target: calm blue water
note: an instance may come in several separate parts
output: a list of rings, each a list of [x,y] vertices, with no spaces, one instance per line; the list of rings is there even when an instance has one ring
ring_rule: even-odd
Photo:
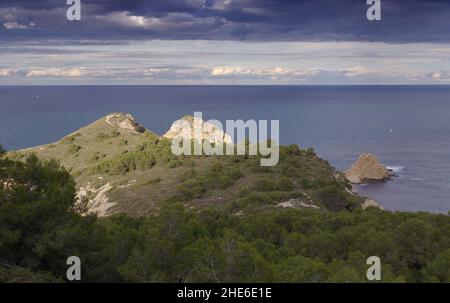
[[[345,169],[363,152],[375,153],[385,165],[398,168],[400,177],[392,182],[362,186],[358,189],[360,193],[375,198],[388,210],[448,212],[450,208],[450,86],[444,86],[305,86],[186,86],[154,87],[0,87],[0,142],[9,150],[22,148],[52,142],[109,113],[118,111],[130,113],[147,128],[162,135],[175,120],[186,114],[202,110],[206,119],[217,119],[223,122],[228,119],[280,119],[280,139],[283,144],[296,143],[303,147],[314,147],[320,156],[328,160],[339,169]]]

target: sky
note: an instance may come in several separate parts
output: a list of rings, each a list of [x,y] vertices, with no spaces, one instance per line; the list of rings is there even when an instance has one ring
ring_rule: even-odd
[[[65,0],[0,0],[0,85],[74,85],[99,84],[103,85],[214,84],[308,85],[371,84],[450,84],[450,1],[438,0],[381,0],[381,21],[368,21],[366,15],[368,7],[366,0],[119,0],[81,0],[81,21],[70,21],[65,17],[68,6]]]

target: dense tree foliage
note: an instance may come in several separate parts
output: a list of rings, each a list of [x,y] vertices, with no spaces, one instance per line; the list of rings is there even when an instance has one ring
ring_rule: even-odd
[[[192,210],[177,202],[168,202],[160,209],[143,218],[132,218],[122,214],[99,219],[94,216],[80,216],[74,207],[74,181],[56,162],[41,162],[34,156],[22,163],[0,158],[0,271],[0,281],[64,281],[66,271],[65,258],[74,255],[82,259],[82,281],[153,282],[366,282],[367,258],[374,255],[382,259],[382,282],[450,282],[450,218],[443,214],[389,212],[376,209],[347,209],[337,212],[312,209],[282,209],[270,206],[237,213],[230,209],[214,209]],[[287,180],[261,180],[257,182],[260,191],[291,187]],[[219,171],[229,175],[231,180],[240,173],[217,166],[206,173],[214,177]],[[215,184],[203,179],[204,186],[215,188]],[[329,195],[328,189],[322,195]]]
[[[42,163],[34,156],[28,158],[25,162],[11,161],[7,159],[0,159],[0,255],[2,260],[14,264],[32,269],[52,269],[53,259],[58,253],[58,244],[54,236],[55,230],[67,224],[73,217],[69,210],[73,206],[75,189],[71,176],[54,161]]]

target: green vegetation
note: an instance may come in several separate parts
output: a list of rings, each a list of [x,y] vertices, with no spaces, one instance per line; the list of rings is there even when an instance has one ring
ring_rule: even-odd
[[[336,182],[330,185],[326,185],[319,188],[316,195],[323,205],[327,208],[334,211],[338,211],[345,208],[351,210],[357,208],[359,202],[359,197],[350,195],[346,192],[342,185]]]
[[[70,155],[71,154],[74,155],[78,153],[82,148],[81,146],[73,144],[72,143],[69,147],[68,151]]]
[[[94,168],[94,173],[109,174],[125,174],[137,170],[143,170],[152,168],[158,162],[168,163],[170,168],[176,167],[176,163],[177,161],[181,163],[181,160],[172,155],[170,148],[170,141],[166,140],[160,140],[150,136],[144,143],[138,145],[135,150],[120,154],[119,154],[108,160],[103,161]],[[124,139],[117,144],[124,145],[128,145],[128,141]]]
[[[79,133],[75,133],[66,137],[61,141],[63,142],[61,143],[70,144],[76,141],[77,138],[81,136],[81,134]]]
[[[177,199],[181,201],[187,201],[198,198],[201,198],[207,191],[220,189],[223,190],[233,185],[238,179],[242,177],[242,174],[239,168],[225,167],[219,163],[213,163],[205,172],[199,173],[193,169],[186,171],[179,179],[181,184],[177,188],[174,199]]]
[[[262,209],[249,207],[238,215],[230,209],[204,208],[200,211],[189,209],[179,202],[167,202],[158,210],[153,211],[145,217],[133,218],[121,214],[99,219],[94,216],[80,216],[74,206],[74,182],[68,173],[55,161],[43,162],[32,156],[22,162],[0,158],[0,235],[0,281],[20,281],[27,282],[64,281],[66,269],[65,261],[68,256],[76,255],[82,259],[82,279],[86,282],[102,281],[131,282],[366,282],[366,257],[376,255],[382,259],[382,282],[450,282],[450,216],[436,214],[391,212],[372,208],[367,210],[345,208],[337,212],[311,209],[282,209],[268,206]],[[242,176],[241,172],[223,164],[216,163],[201,173],[191,168],[186,175],[180,177],[184,183],[201,181],[204,188],[214,190],[224,185],[213,180],[226,175],[225,183],[232,188]],[[254,192],[250,189],[239,193],[240,199],[255,195],[289,195],[293,189],[287,179],[274,178],[269,191]],[[329,184],[317,192],[321,200],[342,203],[341,189],[336,185]]]
[[[287,177],[282,177],[277,180],[273,180],[272,178],[266,177],[260,177],[255,181],[254,190],[262,192],[279,191],[291,191],[294,189],[294,185],[293,180]]]
[[[120,136],[121,133],[118,131],[115,130],[110,133],[111,134],[106,134],[103,132],[99,133],[96,137],[97,142],[98,141],[102,141],[105,140],[109,138],[115,138],[119,136]]]
[[[108,281],[113,282],[366,282],[367,257],[376,255],[382,259],[382,282],[450,282],[450,216],[425,213],[386,212],[372,207],[364,211],[361,206],[365,198],[352,194],[349,190],[352,186],[328,162],[319,158],[313,149],[301,149],[298,145],[280,146],[280,163],[273,167],[260,167],[260,156],[174,156],[171,151],[171,142],[150,132],[120,131],[102,119],[52,144],[29,150],[5,153],[0,145],[0,281],[17,281],[30,282],[65,281],[67,256],[76,255],[82,259],[82,279],[86,282]],[[97,190],[107,184],[111,189],[103,194],[114,204],[115,215],[100,218],[86,213],[91,195],[75,203],[75,188],[91,186]]]
[[[55,237],[55,231],[67,224],[77,216],[69,210],[74,206],[75,184],[69,174],[54,161],[42,163],[34,156],[30,156],[25,162],[12,161],[7,159],[0,159],[0,259],[17,266],[25,267],[30,270],[41,269],[48,271],[62,269],[63,264],[59,265],[50,261],[63,252],[56,250],[59,242]]]
[[[184,203],[193,208],[217,207],[237,212],[248,208],[272,206],[295,199],[302,203],[336,211],[361,207],[364,198],[350,194],[347,190],[350,186],[340,173],[325,161],[317,157],[313,149],[301,149],[298,145],[280,146],[280,163],[274,167],[260,167],[260,156],[175,156],[171,151],[171,141],[160,137],[150,131],[136,132],[108,124],[103,118],[52,144],[16,152],[8,152],[9,158],[23,161],[33,153],[42,161],[55,159],[71,173],[75,180],[77,188],[88,187],[97,189],[109,183],[113,189],[104,194],[111,201],[115,202],[114,211],[127,213],[131,216],[140,216],[163,205],[168,201]],[[137,186],[128,186],[129,182],[134,180]],[[160,179],[164,182],[147,182]]]
[[[150,185],[159,183],[163,180],[159,177],[155,177],[157,178],[153,178],[143,183],[142,185]]]

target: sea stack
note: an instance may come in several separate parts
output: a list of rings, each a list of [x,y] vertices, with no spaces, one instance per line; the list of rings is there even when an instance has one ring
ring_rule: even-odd
[[[392,173],[387,169],[385,165],[381,164],[378,159],[374,154],[364,153],[359,156],[357,161],[347,170],[344,172],[346,177],[350,183],[355,184],[359,184],[372,181],[383,181],[392,178]]]

